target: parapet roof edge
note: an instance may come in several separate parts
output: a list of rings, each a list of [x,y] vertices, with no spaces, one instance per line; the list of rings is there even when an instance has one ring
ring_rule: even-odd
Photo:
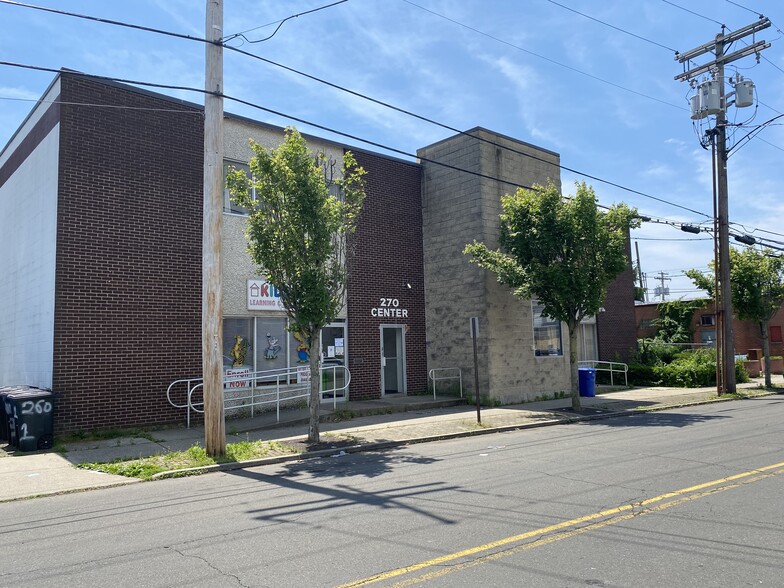
[[[418,152],[427,149],[431,148],[450,141],[456,138],[469,134],[477,132],[484,132],[509,141],[550,154],[560,159],[560,155],[559,153],[525,141],[479,126],[477,126],[458,134],[455,134],[433,143],[418,149]]]
[[[170,102],[203,111],[203,105],[125,83],[94,77],[75,70],[71,70],[67,68],[61,68],[43,94],[42,98],[50,91],[59,78],[70,75],[76,77],[89,79],[95,82]],[[317,141],[354,152],[360,152],[411,165],[415,167],[422,167],[419,162],[389,155],[376,151],[336,141],[308,133],[301,132],[304,139]],[[229,112],[224,111],[224,118],[239,120],[278,132],[283,133],[284,127]],[[41,103],[39,98],[39,101],[28,114],[15,132],[0,152],[1,155],[23,127],[26,122]]]

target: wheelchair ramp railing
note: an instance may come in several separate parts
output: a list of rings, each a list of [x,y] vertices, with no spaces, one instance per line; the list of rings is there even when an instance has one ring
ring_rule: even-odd
[[[300,366],[293,368],[284,368],[251,372],[231,373],[224,376],[224,411],[249,411],[252,418],[256,412],[269,410],[272,405],[276,413],[276,420],[280,422],[280,408],[304,400],[308,405],[310,401],[310,366]],[[167,387],[167,400],[173,407],[186,409],[186,425],[190,427],[192,413],[204,414],[203,378],[178,378]],[[347,367],[342,365],[325,365],[320,368],[321,378],[320,391],[321,403],[331,401],[334,409],[339,401],[343,402],[347,400],[351,376]]]
[[[591,368],[597,370],[595,371],[609,372],[610,376],[610,385],[614,387],[614,378],[616,374],[619,379],[622,374],[624,381],[624,385],[628,388],[628,365],[624,363],[618,362],[591,360],[586,360],[584,361],[578,361],[578,368]]]
[[[429,370],[428,377],[432,383],[434,399],[436,399],[436,390],[437,382],[442,381],[456,381],[458,382],[460,397],[463,398],[462,379],[462,373],[460,368],[434,368]]]

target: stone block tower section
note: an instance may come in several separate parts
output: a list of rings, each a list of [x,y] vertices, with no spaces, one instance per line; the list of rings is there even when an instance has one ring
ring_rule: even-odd
[[[350,398],[354,400],[378,398],[396,389],[396,393],[410,394],[427,390],[427,376],[425,306],[421,201],[421,167],[417,164],[393,159],[362,151],[354,151],[356,162],[366,170],[366,199],[354,233],[349,243],[354,255],[348,261],[347,317],[348,321],[348,354],[351,373]],[[381,354],[396,355],[403,352],[405,360],[401,367],[400,358],[384,360]],[[392,379],[399,379],[393,367],[393,360],[400,371],[400,381],[393,384]],[[399,350],[392,350],[390,339],[397,339]],[[381,349],[385,328],[387,349]]]
[[[202,114],[198,107],[114,84],[92,81],[62,73],[60,151],[57,214],[53,389],[60,393],[55,420],[56,431],[74,431],[170,422],[183,416],[166,402],[166,387],[177,378],[201,374],[201,226],[203,147]]]
[[[517,299],[507,287],[498,283],[494,275],[470,263],[463,251],[465,245],[476,239],[492,247],[497,246],[501,196],[515,191],[515,185],[528,186],[553,182],[560,187],[559,154],[479,128],[474,129],[418,150],[424,172],[422,195],[425,279],[427,298],[427,347],[429,368],[458,368],[462,370],[464,390],[473,395],[474,385],[473,353],[469,327],[470,316],[479,317],[478,357],[480,394],[508,403],[532,399],[538,395],[569,390],[568,334],[564,332],[562,357],[537,357],[534,352],[532,308],[530,302]]]

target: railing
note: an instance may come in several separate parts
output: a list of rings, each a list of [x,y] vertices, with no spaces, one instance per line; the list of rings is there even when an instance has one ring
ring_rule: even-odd
[[[614,373],[622,373],[624,378],[624,385],[628,388],[628,365],[620,362],[615,362],[592,360],[587,360],[585,361],[578,361],[578,367],[583,367],[592,368],[598,371],[605,371],[610,373],[610,385],[614,387]]]
[[[254,416],[256,407],[275,404],[276,420],[280,422],[280,409],[282,403],[305,398],[309,405],[310,393],[309,367],[303,366],[297,368],[284,368],[228,375],[224,376],[224,410],[250,409],[250,417]],[[190,428],[191,412],[204,413],[203,386],[203,378],[176,379],[167,389],[167,400],[174,408],[187,408],[187,427]],[[345,402],[351,377],[347,367],[340,365],[327,365],[320,368],[321,377],[320,392],[321,402],[331,399],[335,409],[339,396]],[[179,403],[172,398],[178,394],[181,399],[184,386],[184,403]],[[238,394],[226,394],[234,392]]]
[[[462,373],[460,368],[435,368],[430,370],[428,376],[433,384],[433,390],[434,400],[436,397],[436,385],[438,380],[458,380],[459,383],[460,397],[463,398],[462,379]],[[443,373],[446,375],[438,375]]]

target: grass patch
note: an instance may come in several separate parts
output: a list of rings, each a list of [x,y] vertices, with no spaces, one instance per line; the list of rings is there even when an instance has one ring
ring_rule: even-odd
[[[226,455],[216,459],[208,456],[205,449],[197,444],[184,451],[172,452],[151,457],[132,460],[118,460],[107,463],[96,462],[78,464],[80,468],[112,474],[149,480],[156,474],[167,471],[178,470],[214,465],[220,463],[231,463],[279,455],[287,455],[299,453],[298,449],[276,441],[243,441],[227,444]]]

